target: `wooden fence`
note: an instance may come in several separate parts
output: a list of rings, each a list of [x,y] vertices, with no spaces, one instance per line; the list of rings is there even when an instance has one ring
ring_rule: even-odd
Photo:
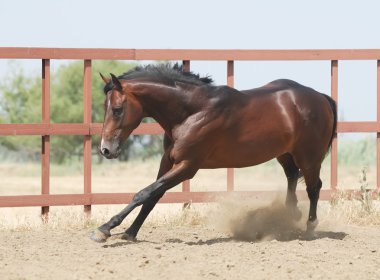
[[[338,102],[338,60],[377,60],[377,120],[362,122],[338,122],[337,133],[356,132],[377,132],[377,155],[376,162],[377,188],[380,188],[380,60],[380,49],[368,50],[176,50],[132,49],[86,49],[40,48],[0,48],[0,59],[37,59],[42,61],[42,119],[40,124],[0,124],[0,136],[13,135],[36,135],[41,136],[42,143],[41,152],[41,195],[0,196],[0,207],[42,206],[42,214],[48,214],[49,206],[68,205],[83,205],[85,212],[90,213],[92,204],[126,204],[133,198],[133,193],[91,193],[91,156],[92,136],[101,134],[102,123],[92,123],[91,116],[91,84],[92,60],[166,60],[183,61],[185,70],[190,70],[190,62],[195,60],[216,61],[226,61],[227,69],[227,85],[234,87],[234,61],[310,61],[323,60],[331,62],[331,97]],[[64,123],[56,124],[50,123],[50,59],[75,59],[84,61],[84,85],[83,124]],[[84,185],[83,194],[50,194],[50,135],[84,135]],[[169,192],[159,202],[173,203],[210,201],[216,196],[234,190],[234,169],[227,169],[226,178],[228,190],[219,192],[191,192],[189,181],[183,182],[182,192]],[[321,193],[321,199],[329,199],[337,186],[338,165],[337,160],[337,137],[335,136],[332,143],[331,156],[331,176],[330,189],[323,189]],[[141,124],[133,134],[162,134],[164,130],[157,124],[147,124]],[[268,193],[264,191],[240,192],[244,195],[264,195]],[[302,199],[307,197],[304,191],[299,191],[298,194]]]

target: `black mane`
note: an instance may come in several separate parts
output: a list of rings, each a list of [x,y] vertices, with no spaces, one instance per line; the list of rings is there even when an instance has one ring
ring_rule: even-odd
[[[148,80],[153,82],[162,83],[170,86],[174,86],[176,81],[196,85],[211,85],[214,81],[208,76],[202,77],[198,74],[191,72],[183,72],[183,65],[180,65],[177,63],[173,65],[167,63],[167,64],[150,65],[142,66],[138,66],[131,70],[119,76],[118,79],[127,80]],[[106,93],[113,88],[112,82],[109,83],[104,86],[104,92]]]

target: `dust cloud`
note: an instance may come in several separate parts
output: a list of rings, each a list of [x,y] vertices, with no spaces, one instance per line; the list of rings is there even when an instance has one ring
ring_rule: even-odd
[[[235,240],[252,241],[257,242],[270,240],[287,241],[297,239],[302,239],[305,229],[305,219],[297,222],[284,204],[285,199],[279,196],[271,200],[263,202],[256,199],[252,200],[247,199],[243,200],[235,197],[220,200],[218,209],[210,217],[210,222],[214,224],[218,229],[228,232]],[[306,217],[305,212],[301,216]]]

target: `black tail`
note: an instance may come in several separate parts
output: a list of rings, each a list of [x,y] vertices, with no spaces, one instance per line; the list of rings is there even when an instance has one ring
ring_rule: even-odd
[[[330,141],[328,147],[331,147],[332,142],[334,137],[336,133],[337,125],[337,107],[336,103],[330,96],[323,94],[328,101],[332,110],[333,114],[333,129]]]

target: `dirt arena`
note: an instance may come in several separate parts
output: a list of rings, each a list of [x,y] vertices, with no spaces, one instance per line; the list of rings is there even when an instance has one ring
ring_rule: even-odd
[[[213,207],[194,206],[184,211],[179,206],[171,215],[161,216],[159,207],[148,220],[141,230],[136,243],[119,239],[120,234],[129,223],[129,219],[113,232],[113,236],[105,243],[95,243],[88,238],[89,232],[98,225],[99,221],[73,225],[59,222],[62,216],[53,217],[50,226],[31,226],[7,229],[3,227],[0,232],[0,279],[380,279],[380,225],[355,225],[342,215],[332,212],[330,207],[322,204],[320,208],[320,223],[315,237],[310,240],[304,233],[304,221],[295,224],[287,216],[282,205],[278,202],[252,207],[236,206],[241,203],[228,201]],[[301,206],[303,212],[307,211],[307,203]]]

